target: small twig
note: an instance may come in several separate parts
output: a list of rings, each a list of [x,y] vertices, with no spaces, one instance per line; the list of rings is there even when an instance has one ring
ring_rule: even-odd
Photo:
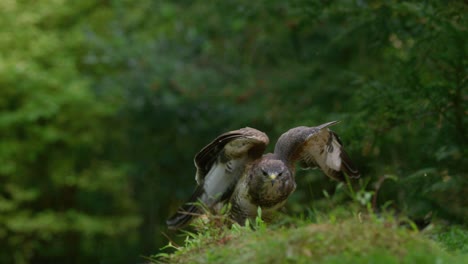
[[[377,209],[377,199],[378,193],[382,186],[385,180],[389,178],[388,175],[384,175],[379,178],[380,179],[376,182],[375,186],[375,190],[374,195],[372,201],[372,207],[374,210],[375,212]]]
[[[168,240],[171,244],[177,248],[178,248],[182,247],[180,246],[172,240],[173,239],[169,237],[165,232],[161,232],[162,235],[167,239],[168,239]]]

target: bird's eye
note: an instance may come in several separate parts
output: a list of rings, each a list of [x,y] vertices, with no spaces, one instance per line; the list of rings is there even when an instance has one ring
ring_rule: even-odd
[[[277,175],[279,176],[282,176],[283,172],[281,172]]]
[[[268,176],[268,173],[264,170],[262,168],[262,173],[264,176]]]

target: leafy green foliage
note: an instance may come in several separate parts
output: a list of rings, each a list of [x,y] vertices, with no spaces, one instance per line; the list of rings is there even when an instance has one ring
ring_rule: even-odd
[[[443,225],[428,232],[428,236],[438,242],[451,252],[468,253],[468,230],[460,226],[443,226]]]
[[[115,121],[113,116],[116,109],[113,105],[100,103],[91,88],[89,80],[82,76],[77,68],[81,54],[80,47],[83,42],[82,32],[75,21],[70,21],[68,15],[77,16],[87,5],[65,6],[58,2],[50,3],[26,3],[14,1],[2,1],[0,9],[9,11],[0,20],[2,35],[0,49],[4,51],[0,65],[0,112],[0,242],[2,246],[0,261],[4,263],[54,262],[96,262],[102,258],[110,259],[127,257],[128,252],[112,253],[116,246],[131,247],[133,242],[131,236],[118,242],[123,235],[136,229],[140,221],[134,202],[131,198],[126,176],[122,167],[112,162],[112,145],[119,137],[108,129]]]
[[[0,23],[0,200],[0,261],[17,263],[38,262],[135,262],[164,244],[165,220],[190,194],[195,183],[192,159],[196,152],[218,135],[228,130],[251,126],[267,132],[272,142],[287,129],[300,125],[313,125],[332,120],[344,121],[334,129],[342,138],[348,152],[362,172],[363,180],[349,185],[361,187],[357,191],[329,181],[320,172],[300,171],[297,176],[298,188],[288,203],[289,215],[313,219],[319,217],[315,211],[337,207],[350,199],[359,201],[374,212],[384,208],[409,215],[413,219],[432,213],[433,217],[464,225],[468,219],[465,195],[468,191],[467,165],[467,66],[466,45],[467,5],[461,1],[278,1],[189,1],[21,1],[5,0],[0,2]]]

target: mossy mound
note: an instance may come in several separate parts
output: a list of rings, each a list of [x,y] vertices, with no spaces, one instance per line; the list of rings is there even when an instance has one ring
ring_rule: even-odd
[[[448,253],[440,246],[417,231],[413,231],[402,227],[395,221],[391,220],[361,219],[349,219],[332,223],[304,223],[289,227],[267,228],[261,224],[255,228],[257,230],[237,226],[230,229],[215,229],[199,234],[192,234],[186,241],[187,245],[168,255],[164,254],[160,261],[174,263],[317,263],[329,264],[336,263],[438,263],[468,263],[468,255],[456,255]]]

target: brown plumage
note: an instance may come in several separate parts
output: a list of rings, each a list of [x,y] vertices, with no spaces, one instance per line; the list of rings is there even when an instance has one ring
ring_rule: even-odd
[[[197,187],[190,200],[179,209],[167,222],[169,228],[176,229],[183,227],[191,221],[195,215],[200,214],[200,209],[193,203],[198,201],[210,208],[230,202],[231,206],[230,217],[240,224],[244,224],[246,219],[256,218],[258,206],[262,208],[262,217],[270,218],[271,213],[282,207],[291,193],[296,189],[295,176],[295,163],[300,163],[302,167],[309,168],[319,167],[326,175],[335,180],[344,180],[343,172],[349,176],[355,178],[359,177],[359,173],[344,150],[338,135],[328,129],[328,127],[338,122],[334,121],[315,127],[299,127],[293,128],[281,135],[276,144],[274,152],[261,156],[269,141],[267,134],[252,128],[245,128],[225,133],[221,135],[200,151],[195,157]]]
[[[206,146],[195,156],[194,160],[197,171],[195,177],[197,183],[197,187],[189,200],[183,205],[178,210],[174,215],[167,220],[168,227],[172,229],[177,229],[182,227],[189,223],[196,216],[203,212],[196,203],[201,201],[207,208],[212,208],[221,203],[227,202],[231,196],[234,189],[244,172],[245,167],[252,162],[260,158],[266,147],[269,142],[269,140],[266,134],[255,129],[246,127],[246,128],[228,132],[219,136]]]

